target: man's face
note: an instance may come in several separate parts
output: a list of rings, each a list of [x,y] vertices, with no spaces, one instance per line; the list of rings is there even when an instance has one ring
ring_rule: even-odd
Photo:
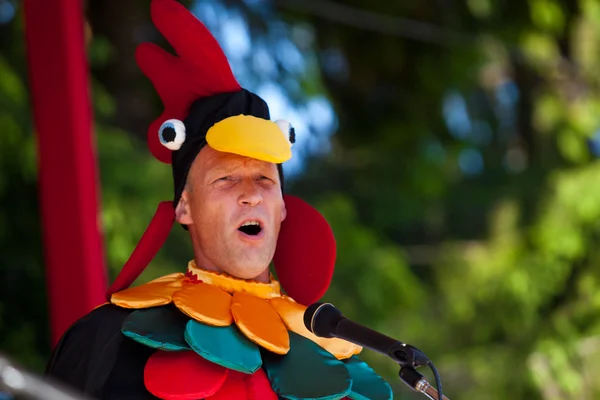
[[[188,226],[192,237],[198,267],[213,270],[222,271],[242,279],[253,279],[265,274],[274,254],[281,223],[285,218],[286,212],[283,200],[277,168],[274,164],[228,153],[219,152],[205,145],[194,161],[188,175],[187,186],[177,209],[177,221]]]

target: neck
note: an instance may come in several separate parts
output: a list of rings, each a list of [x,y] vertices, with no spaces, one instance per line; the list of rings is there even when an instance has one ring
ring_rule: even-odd
[[[204,270],[217,273],[230,275],[226,270],[218,267],[204,260],[203,257],[199,257],[196,255],[194,259],[197,267]],[[268,267],[256,277],[246,279],[263,283],[270,283],[270,273]],[[231,275],[240,279],[244,279],[233,275]]]

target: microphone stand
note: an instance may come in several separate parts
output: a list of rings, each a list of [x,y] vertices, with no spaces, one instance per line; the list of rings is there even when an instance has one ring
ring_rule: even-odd
[[[18,399],[49,400],[90,400],[89,398],[81,395],[55,382],[47,381],[31,373],[16,365],[7,357],[0,353],[0,397],[8,395]]]
[[[440,399],[439,396],[438,391],[425,379],[423,375],[418,372],[412,367],[408,365],[405,365],[400,368],[399,375],[400,379],[413,390],[424,394],[431,400],[444,400],[449,400],[445,395]]]

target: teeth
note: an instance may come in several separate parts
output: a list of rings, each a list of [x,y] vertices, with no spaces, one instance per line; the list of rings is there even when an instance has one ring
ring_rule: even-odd
[[[259,222],[255,221],[247,221],[249,222],[245,222],[242,226],[260,226]]]

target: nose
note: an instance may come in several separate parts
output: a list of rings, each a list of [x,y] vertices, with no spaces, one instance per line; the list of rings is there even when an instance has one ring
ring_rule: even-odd
[[[263,199],[262,195],[259,189],[252,183],[245,183],[243,186],[242,191],[239,197],[238,201],[240,205],[247,206],[255,206],[261,203]]]

